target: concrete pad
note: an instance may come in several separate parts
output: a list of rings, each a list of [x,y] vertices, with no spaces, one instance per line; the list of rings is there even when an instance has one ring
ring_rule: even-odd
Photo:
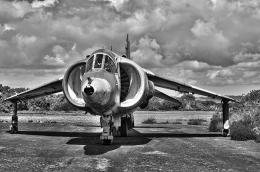
[[[0,171],[78,171],[135,171],[139,172],[148,171],[251,171],[258,171],[260,168],[260,144],[253,141],[240,142],[221,137],[217,134],[208,133],[203,127],[184,126],[180,126],[169,128],[137,128],[130,131],[130,137],[116,137],[113,145],[101,145],[99,140],[100,128],[96,127],[85,127],[72,124],[58,123],[20,123],[20,133],[12,135],[7,132],[9,125],[1,123],[0,126]]]

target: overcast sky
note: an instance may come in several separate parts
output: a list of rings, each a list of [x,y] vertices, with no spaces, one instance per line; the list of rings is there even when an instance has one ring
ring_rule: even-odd
[[[131,54],[136,62],[162,76],[185,82],[223,94],[234,95],[245,93],[252,89],[260,89],[260,2],[256,0],[136,0],[80,0],[10,1],[1,0],[0,5],[0,83],[14,87],[27,87],[31,88],[62,76],[67,67],[74,62],[85,57],[90,52],[98,48],[109,48],[111,44],[117,51],[124,52],[125,36],[129,32],[131,43]]]

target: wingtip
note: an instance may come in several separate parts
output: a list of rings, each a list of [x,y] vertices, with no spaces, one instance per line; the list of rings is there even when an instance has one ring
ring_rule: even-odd
[[[17,100],[16,96],[18,95],[14,95],[12,96],[11,96],[3,100],[3,102],[5,102],[9,101],[10,102],[17,101]]]

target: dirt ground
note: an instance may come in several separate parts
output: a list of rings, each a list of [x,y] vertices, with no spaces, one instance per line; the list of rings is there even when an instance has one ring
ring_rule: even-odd
[[[99,127],[89,127],[83,123],[74,123],[58,122],[54,123],[48,122],[41,123],[33,122],[23,122],[19,124],[20,133],[11,135],[8,131],[9,123],[1,123],[0,124],[0,171],[76,171],[109,171],[113,172],[130,171],[138,172],[149,171],[246,171],[260,171],[260,144],[253,141],[233,141],[228,138],[221,137],[219,133],[208,133],[206,126],[170,125],[140,125],[130,131],[130,137],[116,137],[113,144],[105,146],[100,144],[99,137],[101,130]]]

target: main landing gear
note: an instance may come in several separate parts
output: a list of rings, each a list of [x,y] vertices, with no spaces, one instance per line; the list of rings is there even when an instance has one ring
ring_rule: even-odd
[[[134,127],[134,118],[132,113],[127,113],[129,114],[126,114],[121,117],[115,117],[108,115],[104,115],[100,117],[100,122],[101,126],[103,129],[103,131],[100,137],[102,144],[107,145],[112,144],[113,140],[113,137],[116,136],[127,137],[128,135],[128,131]]]

